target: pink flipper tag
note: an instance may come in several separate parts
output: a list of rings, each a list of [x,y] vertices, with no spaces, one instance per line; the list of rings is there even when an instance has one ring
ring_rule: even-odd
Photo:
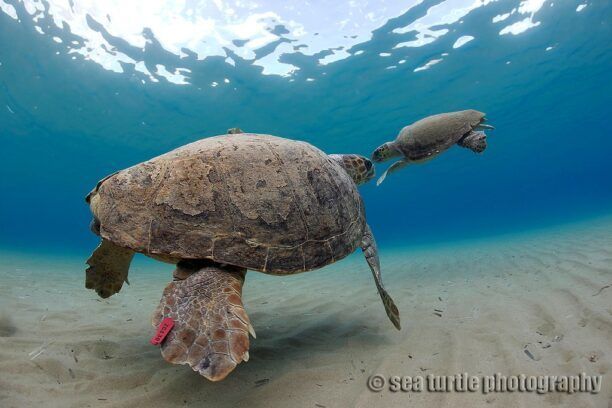
[[[164,318],[158,327],[156,332],[154,336],[150,339],[150,343],[156,346],[162,343],[174,325],[173,319],[169,317]]]

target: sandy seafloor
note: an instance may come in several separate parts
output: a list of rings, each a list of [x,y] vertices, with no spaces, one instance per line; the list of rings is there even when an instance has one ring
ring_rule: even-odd
[[[381,248],[384,283],[400,308],[403,326],[401,333],[395,330],[385,315],[368,268],[360,253],[319,271],[288,277],[277,277],[249,272],[244,293],[245,306],[258,335],[251,345],[250,361],[242,364],[221,383],[210,383],[187,367],[165,364],[157,348],[147,343],[153,332],[149,319],[173,266],[137,260],[130,274],[131,285],[106,301],[84,288],[82,259],[2,253],[0,280],[0,407],[219,407],[232,406],[265,407],[426,407],[534,407],[539,406],[612,407],[612,287],[604,287],[612,283],[612,218],[599,218],[592,221],[490,239],[404,249]],[[365,386],[369,375],[451,375],[465,372],[478,376],[500,373],[508,375],[603,375],[603,387],[599,394],[579,393],[438,393],[372,392]]]

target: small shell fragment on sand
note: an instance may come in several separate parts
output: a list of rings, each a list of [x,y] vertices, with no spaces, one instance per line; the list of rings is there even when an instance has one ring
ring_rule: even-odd
[[[257,380],[255,382],[255,386],[257,387],[262,386],[268,383],[270,379],[268,378],[263,378],[265,379]]]
[[[541,361],[541,357],[538,351],[533,344],[529,343],[525,344],[523,351],[531,360],[537,361]]]
[[[593,363],[597,362],[599,359],[599,353],[595,352],[591,352],[588,357],[588,360]]]
[[[39,347],[31,352],[29,353],[30,359],[31,360],[33,360],[45,352],[48,347],[51,343],[45,343]]]

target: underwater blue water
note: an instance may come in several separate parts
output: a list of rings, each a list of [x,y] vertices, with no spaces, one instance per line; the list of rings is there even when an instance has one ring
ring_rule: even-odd
[[[434,113],[472,108],[484,111],[496,129],[489,133],[489,148],[481,155],[455,147],[429,163],[409,167],[389,177],[379,188],[373,183],[362,187],[369,221],[381,246],[409,245],[493,235],[583,219],[612,212],[612,102],[611,1],[589,0],[580,12],[575,11],[582,2],[564,1],[546,2],[536,15],[539,25],[517,35],[499,35],[501,25],[491,20],[520,4],[513,1],[491,2],[467,14],[460,22],[439,26],[450,32],[422,47],[392,48],[398,43],[415,39],[415,32],[392,32],[422,16],[442,1],[424,1],[374,31],[371,39],[354,46],[351,57],[322,66],[311,56],[294,53],[283,58],[300,68],[290,77],[261,74],[261,68],[235,56],[235,67],[216,56],[202,61],[188,55],[182,59],[164,49],[153,37],[143,51],[108,33],[94,21],[90,22],[113,46],[129,55],[139,54],[152,72],[155,63],[191,69],[187,85],[178,85],[165,80],[143,82],[139,73],[125,63],[123,73],[111,72],[77,54],[66,53],[66,43],[79,37],[50,23],[52,17],[43,15],[38,22],[46,28],[42,36],[21,2],[11,1],[20,20],[0,12],[0,203],[0,248],[85,254],[96,245],[97,239],[88,229],[90,214],[83,198],[99,179],[108,174],[200,138],[224,133],[230,127],[308,141],[328,153],[357,153],[369,156],[378,145],[394,138],[402,127]],[[456,40],[465,34],[476,38],[460,48],[452,49]],[[414,70],[437,57],[444,60],[426,70]],[[230,79],[232,86],[210,86],[211,80]],[[54,35],[64,40],[64,45],[53,40]],[[376,169],[380,175],[387,164]]]

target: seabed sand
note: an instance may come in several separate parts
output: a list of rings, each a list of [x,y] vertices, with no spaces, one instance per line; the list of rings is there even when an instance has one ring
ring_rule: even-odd
[[[224,382],[210,383],[187,367],[165,364],[157,348],[147,343],[153,332],[149,319],[171,274],[172,266],[139,260],[130,274],[131,285],[106,301],[97,298],[94,292],[84,289],[82,260],[41,259],[4,253],[0,274],[0,407],[214,407],[237,406],[260,407],[425,407],[532,407],[539,406],[608,407],[612,402],[612,289],[604,286],[612,284],[612,218],[488,240],[381,252],[385,284],[400,308],[403,327],[398,333],[387,319],[365,262],[359,253],[326,269],[296,276],[275,277],[249,272],[244,293],[245,305],[259,337],[251,343],[250,362],[241,364]],[[369,376],[378,373],[386,376],[453,375],[466,372],[470,375],[579,375],[604,375],[600,393],[493,393],[371,392],[365,384]]]

